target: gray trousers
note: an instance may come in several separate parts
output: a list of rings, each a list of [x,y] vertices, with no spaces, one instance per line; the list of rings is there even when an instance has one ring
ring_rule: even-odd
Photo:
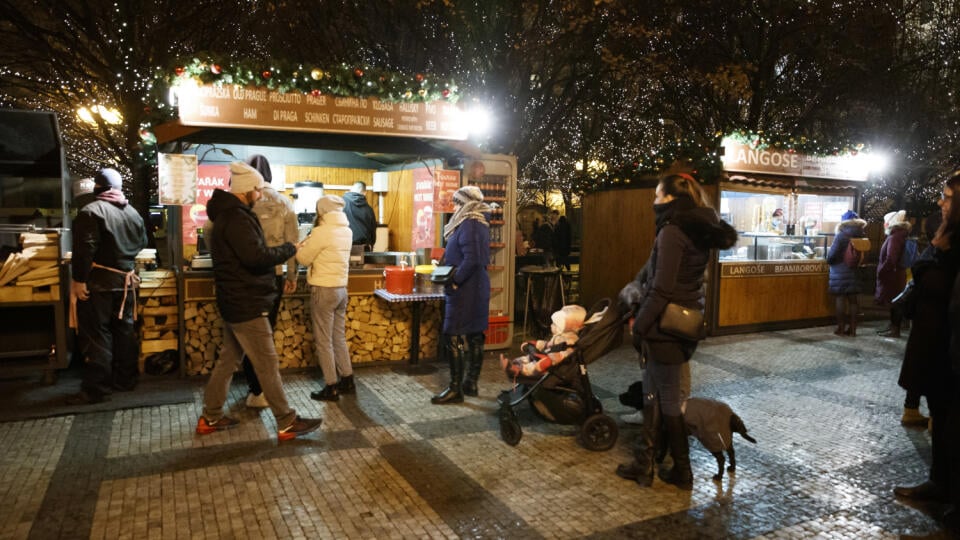
[[[325,384],[332,385],[338,383],[338,376],[349,376],[353,374],[351,361],[345,335],[345,316],[348,299],[346,287],[331,287],[311,286],[311,315],[313,330],[314,343]]]
[[[260,382],[264,394],[276,419],[278,429],[283,429],[294,421],[297,413],[289,405],[283,389],[279,369],[279,360],[274,343],[272,329],[266,315],[240,323],[230,323],[223,320],[224,343],[205,389],[203,415],[212,423],[223,417],[223,408],[234,372],[239,368],[244,354],[249,358]]]

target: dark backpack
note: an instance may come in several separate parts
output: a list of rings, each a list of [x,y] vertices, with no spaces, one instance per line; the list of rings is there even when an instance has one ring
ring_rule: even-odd
[[[916,238],[907,238],[903,247],[900,259],[898,262],[898,268],[903,269],[907,269],[913,266],[917,259],[918,255],[918,243]]]

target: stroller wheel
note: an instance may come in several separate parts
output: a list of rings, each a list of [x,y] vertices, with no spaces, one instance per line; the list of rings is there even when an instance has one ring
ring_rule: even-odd
[[[499,416],[500,434],[505,443],[511,446],[517,445],[522,437],[522,430],[515,413],[512,408],[505,404],[500,407]]]
[[[610,417],[603,414],[596,414],[589,417],[582,425],[578,438],[581,444],[587,449],[593,451],[606,451],[613,447],[617,440],[619,431],[616,421]]]

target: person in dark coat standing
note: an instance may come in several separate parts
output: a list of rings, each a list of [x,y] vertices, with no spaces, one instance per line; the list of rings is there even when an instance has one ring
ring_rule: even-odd
[[[445,312],[441,335],[442,344],[450,365],[450,381],[449,386],[430,400],[433,404],[463,403],[464,395],[475,397],[478,393],[477,382],[481,372],[486,331],[488,326],[490,291],[490,282],[486,267],[490,259],[489,206],[483,202],[483,192],[475,186],[464,186],[455,192],[453,197],[455,211],[444,229],[445,247],[444,264],[456,267],[452,281],[445,286]],[[465,363],[467,372],[464,377]]]
[[[275,266],[295,256],[298,248],[288,241],[274,247],[267,247],[262,228],[252,208],[261,197],[265,185],[262,175],[248,164],[238,161],[230,164],[231,176],[230,193],[216,188],[207,206],[208,217],[215,223],[210,239],[210,250],[213,266],[216,302],[223,322],[223,344],[204,391],[203,410],[196,427],[196,432],[201,435],[236,427],[238,421],[226,416],[223,409],[234,372],[239,368],[243,354],[248,355],[277,424],[279,441],[288,440],[318,429],[321,419],[301,417],[290,407],[283,389],[279,369],[279,360],[268,315],[278,293],[275,276]]]
[[[901,292],[906,284],[906,268],[901,268],[900,263],[905,247],[907,238],[912,226],[906,219],[906,212],[902,210],[898,212],[891,212],[884,216],[885,231],[887,235],[880,249],[876,278],[875,303],[881,306],[889,306],[890,312],[890,322],[887,328],[878,332],[879,335],[890,337],[900,337],[902,318],[899,308],[890,302]]]
[[[555,259],[555,240],[553,228],[548,220],[541,223],[538,218],[534,224],[534,228],[532,236],[533,247],[542,251],[544,258],[544,265],[549,267],[554,265]]]
[[[829,266],[829,273],[828,290],[835,298],[837,328],[834,333],[839,336],[855,336],[856,332],[859,307],[859,295],[863,289],[858,273],[858,269],[847,266],[844,260],[844,254],[851,239],[863,237],[866,221],[862,219],[851,209],[842,215],[842,220],[838,225],[834,241],[827,254],[826,261]]]
[[[79,349],[85,361],[81,390],[67,399],[69,404],[86,404],[104,401],[113,390],[133,390],[138,380],[139,341],[134,328],[134,311],[136,307],[136,290],[139,280],[135,273],[135,257],[147,244],[146,229],[142,217],[129,204],[122,191],[122,178],[119,172],[110,168],[99,170],[94,179],[93,200],[80,209],[73,223],[71,311],[75,309]]]
[[[550,214],[553,227],[553,232],[554,246],[556,254],[557,266],[570,270],[570,265],[569,256],[571,251],[572,241],[572,231],[568,220],[556,210],[552,210]]]
[[[635,346],[647,363],[643,375],[644,405],[644,419],[640,442],[635,451],[633,461],[617,467],[616,474],[622,478],[634,480],[644,488],[652,485],[656,450],[663,425],[674,462],[673,469],[660,476],[663,480],[685,490],[693,489],[687,435],[681,407],[690,393],[689,362],[699,343],[661,332],[657,323],[665,308],[671,303],[703,312],[705,300],[703,289],[704,275],[712,249],[727,249],[735,244],[737,237],[735,229],[720,219],[715,210],[705,205],[702,192],[696,180],[688,174],[675,174],[664,177],[657,186],[654,204],[657,232],[653,248],[648,261],[629,288],[640,293],[630,301],[634,310],[632,329]]]
[[[366,198],[366,184],[361,181],[356,181],[350,192],[344,193],[343,198],[345,203],[344,212],[348,220],[350,228],[353,234],[353,245],[363,245],[368,252],[376,240],[377,221],[373,210]]]
[[[912,268],[915,285],[913,294],[916,301],[912,328],[908,339],[898,384],[906,390],[919,392],[927,397],[932,417],[932,462],[927,480],[915,486],[894,488],[896,496],[914,500],[951,503],[955,506],[944,519],[953,534],[960,532],[960,521],[956,513],[960,499],[960,451],[958,427],[960,423],[960,385],[958,381],[960,366],[960,348],[950,346],[960,340],[960,291],[955,284],[960,266],[960,171],[956,171],[944,186],[940,203],[942,222],[932,241],[932,248],[925,251]]]

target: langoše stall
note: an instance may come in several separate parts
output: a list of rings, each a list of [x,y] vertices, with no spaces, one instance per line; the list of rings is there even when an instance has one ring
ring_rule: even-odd
[[[341,97],[228,85],[199,85],[180,88],[179,119],[156,127],[155,131],[161,150],[160,190],[172,268],[159,271],[160,280],[173,274],[178,282],[176,299],[158,302],[178,318],[177,334],[155,349],[179,348],[184,375],[206,373],[211,369],[221,342],[211,273],[198,249],[197,230],[206,220],[204,203],[214,188],[228,186],[228,162],[263,153],[271,162],[274,188],[294,199],[304,236],[310,229],[312,206],[303,200],[325,194],[342,194],[360,179],[369,186],[366,196],[380,223],[375,251],[353,255],[348,285],[347,338],[354,363],[410,361],[412,303],[386,301],[373,293],[384,288],[384,266],[427,263],[435,248],[442,247],[442,226],[452,210],[452,193],[463,184],[478,185],[494,208],[491,218],[491,259],[488,266],[491,282],[489,348],[508,348],[512,338],[513,245],[514,231],[516,163],[512,156],[482,154],[466,142],[466,127],[457,106],[446,102],[390,102],[371,97]],[[283,368],[316,366],[309,315],[309,291],[302,268],[297,291],[285,297],[274,333]],[[419,355],[430,359],[436,354],[442,301],[436,300],[420,304]]]
[[[720,252],[716,270],[711,276],[712,332],[716,334],[731,333],[767,328],[799,326],[826,321],[834,312],[833,302],[828,292],[828,266],[824,258],[832,243],[836,227],[847,210],[857,209],[869,168],[869,156],[865,154],[815,156],[771,148],[760,148],[728,138],[724,140],[723,178],[720,184],[719,203],[721,217],[735,227],[739,234],[739,241],[732,249]]]

